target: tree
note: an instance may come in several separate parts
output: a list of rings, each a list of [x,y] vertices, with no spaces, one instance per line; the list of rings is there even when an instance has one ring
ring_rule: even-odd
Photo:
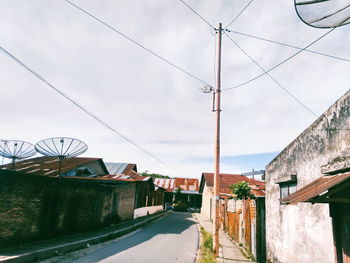
[[[251,188],[248,183],[249,182],[243,181],[240,182],[235,184],[231,184],[230,189],[231,189],[233,194],[235,194],[235,200],[240,200],[255,199],[255,197],[251,192]]]
[[[159,178],[172,179],[168,176],[154,173],[148,173],[147,169],[146,171],[142,172],[141,175],[144,176],[149,176],[153,178]]]

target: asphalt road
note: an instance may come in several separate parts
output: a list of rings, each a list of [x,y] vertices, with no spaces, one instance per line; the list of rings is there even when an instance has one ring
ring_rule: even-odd
[[[99,247],[77,259],[69,261],[75,263],[90,263],[94,262],[109,263],[125,262],[126,263],[154,263],[159,262],[170,263],[174,262],[185,263],[191,263],[195,262],[196,253],[198,248],[199,234],[195,223],[190,213],[178,213],[174,212],[169,215],[162,218],[140,229],[125,236],[101,245]]]

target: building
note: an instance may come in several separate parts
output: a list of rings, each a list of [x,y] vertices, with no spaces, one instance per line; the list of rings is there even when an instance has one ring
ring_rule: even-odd
[[[273,160],[266,166],[266,209],[267,257],[270,263],[307,263],[311,262],[326,263],[334,262],[341,263],[350,262],[350,237],[349,233],[350,225],[350,183],[350,154],[350,92],[347,92],[309,127],[292,142]]]
[[[10,170],[29,174],[33,174],[50,177],[54,177],[58,176],[69,177],[75,176],[84,177],[95,177],[105,175],[109,173],[102,159],[100,158],[91,158],[81,157],[67,158],[63,160],[61,164],[58,158],[54,157],[37,157],[16,162],[14,167],[12,170],[12,164],[8,164],[0,166],[0,169],[5,170]],[[61,165],[61,174],[58,173]]]
[[[133,205],[134,211],[134,218],[151,214],[164,210],[164,196],[165,190],[162,188],[155,185],[153,181],[152,177],[147,176],[141,176],[137,174],[127,175],[122,174],[116,175],[106,175],[102,178],[107,178],[118,181],[125,182],[132,182],[136,184],[134,207]]]
[[[266,255],[265,228],[265,182],[251,178],[238,174],[220,174],[219,179],[219,209],[221,226],[228,235],[238,243],[242,244],[243,248],[253,255],[257,262],[261,263],[265,263]],[[211,220],[214,218],[214,177],[213,173],[202,173],[200,188],[200,190],[203,194],[201,213]],[[251,189],[251,193],[255,196],[254,200],[235,200],[230,187],[232,185],[243,181],[247,182]]]
[[[182,199],[186,200],[190,208],[200,208],[202,199],[201,193],[199,193],[199,183],[198,179],[192,178],[173,178],[169,179],[163,178],[154,178],[154,184],[165,189],[165,193],[164,202],[167,204],[172,204],[176,202],[176,197],[177,189],[182,190],[180,191]]]
[[[16,245],[31,241],[52,238],[61,235],[78,233],[119,222],[123,220],[132,219],[134,215],[134,204],[136,189],[136,182],[124,182],[98,177],[79,177],[71,176],[67,177],[47,176],[0,169],[0,246]]]
[[[202,200],[201,213],[205,215],[208,219],[212,220],[214,215],[214,177],[213,173],[202,173],[199,190],[200,193],[202,193]],[[220,174],[219,181],[219,194],[231,194],[232,190],[229,187],[234,184],[244,181],[248,181],[252,188],[252,193],[258,196],[261,195],[259,187],[260,188],[264,189],[264,183],[261,181],[246,177],[239,174]]]

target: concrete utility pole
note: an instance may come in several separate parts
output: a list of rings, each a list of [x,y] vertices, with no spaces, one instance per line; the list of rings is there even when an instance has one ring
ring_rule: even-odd
[[[222,29],[222,25],[220,22],[217,30],[218,40],[217,38],[216,72],[216,86],[214,92],[215,103],[216,121],[215,144],[215,157],[214,161],[215,165],[214,180],[214,209],[213,232],[213,251],[215,256],[219,255],[218,254],[219,246],[219,229],[220,225],[219,206],[219,185],[220,163],[220,115],[221,109],[220,105],[221,95],[221,47]]]

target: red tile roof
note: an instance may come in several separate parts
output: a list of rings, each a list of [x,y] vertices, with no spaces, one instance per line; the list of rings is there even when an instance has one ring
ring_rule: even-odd
[[[52,157],[36,157],[38,158],[33,158],[20,161],[15,163],[14,171],[25,173],[29,173],[39,175],[53,177],[58,176],[59,166],[59,162],[58,158]],[[105,167],[101,158],[94,158],[76,157],[71,158],[63,159],[61,170],[61,174],[65,173],[87,163],[99,161],[103,169],[108,173],[107,169]],[[8,170],[12,170],[12,164],[0,165],[0,169]]]
[[[311,202],[317,202],[316,198],[325,193],[331,188],[336,186],[346,181],[350,180],[350,173],[343,173],[345,174],[331,175],[326,175],[322,176],[290,195],[281,200],[284,203]]]
[[[219,177],[219,193],[224,194],[230,194],[233,192],[232,191],[229,187],[233,184],[235,184],[244,181],[248,182],[252,190],[251,192],[256,196],[265,196],[265,182],[261,181],[238,174],[220,174]],[[212,173],[202,173],[201,185],[200,186],[200,191],[203,191],[204,183],[209,187],[213,187],[214,185],[214,174]]]

